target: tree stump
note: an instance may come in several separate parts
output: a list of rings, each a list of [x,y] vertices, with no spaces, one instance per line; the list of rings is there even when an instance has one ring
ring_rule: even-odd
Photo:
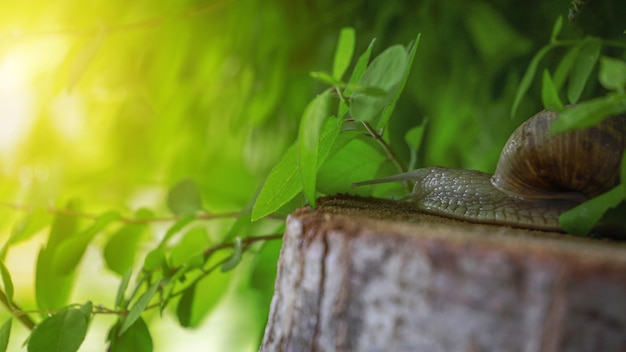
[[[622,243],[579,238],[561,234],[466,223],[422,214],[396,202],[345,196],[320,199],[318,210],[303,208],[288,216],[268,322],[261,348],[263,352],[286,351],[425,351],[429,352],[446,351],[626,351],[626,245]]]

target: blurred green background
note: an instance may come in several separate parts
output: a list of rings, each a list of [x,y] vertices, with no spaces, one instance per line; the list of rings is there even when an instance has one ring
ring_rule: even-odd
[[[429,119],[418,165],[441,165],[493,171],[501,148],[512,129],[541,108],[540,82],[534,83],[514,119],[509,115],[515,91],[534,53],[549,41],[551,29],[558,16],[565,17],[562,38],[580,38],[588,34],[623,41],[625,5],[622,0],[600,1],[441,1],[218,0],[214,1],[58,1],[26,0],[0,4],[0,203],[0,229],[5,239],[23,214],[20,206],[61,206],[71,199],[80,199],[85,212],[96,213],[113,209],[128,215],[142,206],[167,216],[165,197],[170,186],[189,176],[198,183],[205,208],[212,213],[239,211],[251,205],[266,175],[295,137],[304,106],[325,87],[308,76],[312,70],[330,70],[339,29],[350,25],[357,33],[357,55],[375,38],[374,56],[392,44],[406,44],[422,33],[412,73],[390,124],[391,144],[402,159],[409,160],[403,137],[407,129]],[[195,331],[179,328],[169,312],[149,317],[156,351],[195,350],[256,351],[269,307],[278,244],[261,256],[252,256],[238,269],[222,302]],[[110,303],[118,280],[103,267],[99,248],[94,248],[84,260],[73,298],[78,302]],[[34,310],[32,282],[36,251],[46,238],[43,232],[10,253],[6,263],[18,282],[15,300]],[[94,324],[106,331],[91,333],[82,351],[102,351],[109,318],[97,316]],[[212,237],[221,239],[233,221],[225,220],[206,224]],[[139,250],[148,250],[160,229],[155,225],[154,234],[143,237]],[[540,64],[550,66],[559,59],[558,49]],[[599,89],[592,86],[583,95],[591,98]],[[261,272],[266,282],[251,284],[250,274],[258,281]],[[13,346],[21,346],[22,339],[12,337]]]

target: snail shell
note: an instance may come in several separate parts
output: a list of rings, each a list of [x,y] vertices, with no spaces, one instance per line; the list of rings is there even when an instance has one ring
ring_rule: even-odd
[[[355,186],[379,183],[409,180],[415,182],[410,198],[418,208],[428,213],[474,222],[498,224],[549,231],[562,231],[558,219],[561,214],[589,198],[605,192],[619,184],[621,155],[626,147],[626,115],[609,116],[601,123],[590,128],[551,135],[548,130],[558,114],[552,111],[543,110],[522,124],[510,137],[503,149],[494,175],[477,171],[432,167],[414,170],[407,173],[386,178],[356,183]]]

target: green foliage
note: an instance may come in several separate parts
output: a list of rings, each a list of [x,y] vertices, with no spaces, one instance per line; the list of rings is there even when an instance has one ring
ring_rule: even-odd
[[[387,2],[366,4],[361,1],[333,3],[314,0],[306,5],[273,1],[152,2],[105,2],[92,6],[57,6],[52,2],[29,0],[27,5],[3,9],[0,34],[12,39],[0,41],[0,109],[30,113],[5,119],[25,122],[25,133],[13,130],[0,119],[1,225],[4,241],[0,254],[0,271],[8,314],[33,331],[27,348],[32,351],[55,345],[61,350],[77,350],[85,337],[91,317],[111,313],[118,317],[108,333],[109,351],[150,351],[163,337],[150,335],[151,324],[162,315],[173,314],[183,328],[197,328],[230,292],[255,292],[254,311],[232,312],[231,317],[259,327],[236,338],[258,341],[269,307],[285,214],[325,194],[346,193],[392,197],[407,194],[401,184],[351,189],[351,183],[426,165],[456,166],[490,171],[508,134],[520,121],[505,116],[529,116],[543,105],[563,112],[553,128],[557,132],[594,125],[607,115],[626,111],[624,46],[613,33],[622,34],[623,19],[602,18],[602,27],[584,27],[586,7],[576,11],[577,23],[564,20],[561,10],[550,4],[513,8],[495,1]],[[624,197],[623,185],[563,215],[562,225],[572,233],[582,234]],[[45,243],[31,260],[34,265],[34,303],[16,280],[15,245]],[[86,292],[85,278],[98,281],[101,274],[120,281],[110,292]],[[0,351],[12,348],[11,319],[0,328]],[[70,300],[98,302],[103,294],[113,306],[72,305]],[[84,275],[102,260],[98,275]],[[566,109],[563,102],[577,103]]]
[[[86,335],[89,323],[91,319],[92,306],[92,302],[88,302],[79,308],[72,308],[53,315],[40,323],[32,333],[28,342],[28,352],[74,352],[78,350]]]
[[[121,326],[121,322],[119,322],[109,330],[108,340],[110,343],[109,352],[151,352],[153,349],[153,342],[148,327],[142,318],[138,318],[127,330],[124,334],[118,334],[119,328]]]
[[[171,212],[178,216],[192,215],[202,210],[202,203],[199,190],[195,182],[191,179],[186,179],[181,181],[171,188],[168,194],[167,204]]]
[[[0,351],[4,352],[5,351],[7,350],[11,329],[12,324],[12,320],[10,317],[0,328]]]

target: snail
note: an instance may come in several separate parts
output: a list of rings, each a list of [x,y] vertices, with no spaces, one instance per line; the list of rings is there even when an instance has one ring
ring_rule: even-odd
[[[554,135],[549,132],[549,128],[558,115],[555,111],[543,110],[532,117],[514,131],[503,148],[494,175],[478,171],[433,167],[424,168],[385,178],[355,183],[354,186],[400,181],[414,181],[413,191],[408,197],[419,209],[427,213],[473,222],[505,225],[522,228],[562,232],[558,219],[560,214],[589,199],[605,192],[619,184],[621,155],[626,147],[626,115],[617,115],[608,117],[596,126]]]

